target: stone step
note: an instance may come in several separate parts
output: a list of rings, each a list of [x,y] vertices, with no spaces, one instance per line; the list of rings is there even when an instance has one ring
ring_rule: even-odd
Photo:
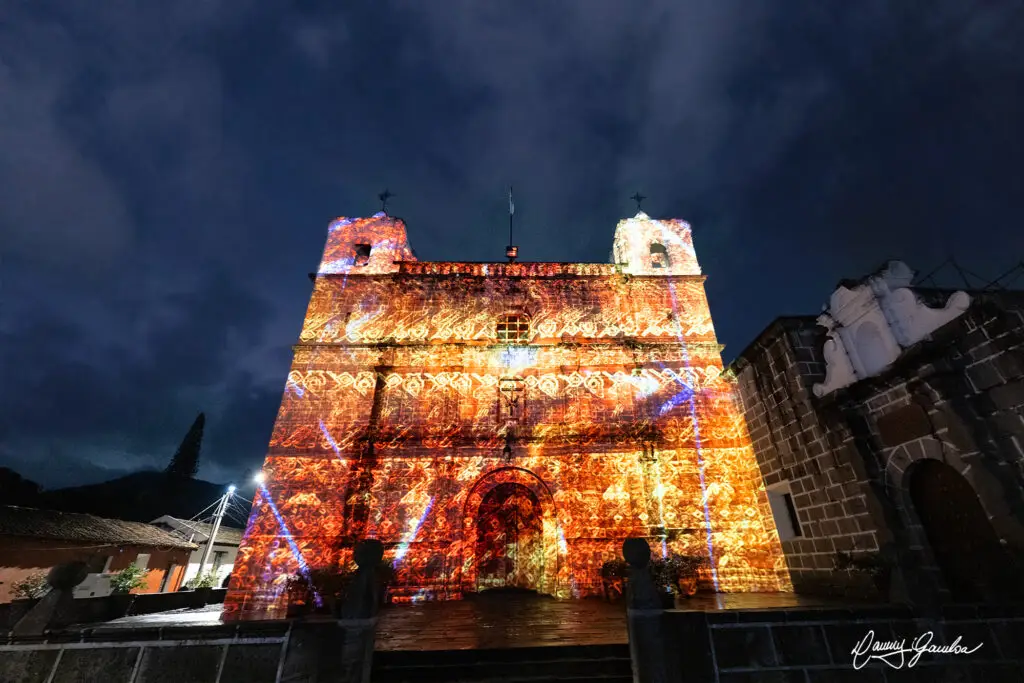
[[[627,683],[633,679],[628,645],[610,645],[605,646],[562,646],[476,650],[403,651],[378,652],[374,654],[372,683],[553,683],[557,681],[581,683],[588,681],[599,683]]]

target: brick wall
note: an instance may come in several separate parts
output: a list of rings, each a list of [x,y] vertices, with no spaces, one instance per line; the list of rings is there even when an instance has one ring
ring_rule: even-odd
[[[1022,495],[1024,464],[1024,297],[1011,292],[977,296],[968,312],[905,352],[889,370],[818,400],[810,389],[824,377],[821,349],[824,337],[812,318],[786,318],[775,321],[733,365],[759,466],[769,489],[781,487],[790,491],[803,535],[783,541],[796,591],[823,592],[858,590],[856,577],[830,572],[835,551],[887,550],[907,569],[908,591],[923,591],[950,598],[907,490],[916,462],[931,459],[950,464],[971,484],[999,538],[1010,546],[1024,546],[1024,499]]]
[[[822,339],[813,318],[784,318],[771,325],[734,366],[746,419],[759,466],[769,492],[789,492],[797,517],[800,534],[782,540],[795,591],[804,592],[833,592],[840,586],[858,593],[871,588],[854,577],[836,577],[832,571],[836,551],[878,549],[877,530],[881,524],[869,498],[868,475],[848,443],[851,432],[819,412],[811,387],[825,376],[820,350]]]

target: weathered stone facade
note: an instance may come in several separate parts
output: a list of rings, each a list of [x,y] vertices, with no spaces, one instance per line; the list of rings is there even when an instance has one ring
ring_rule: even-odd
[[[897,597],[926,602],[936,599],[995,599],[1015,592],[1020,581],[1012,575],[1024,536],[1024,292],[973,292],[968,310],[926,338],[905,348],[887,369],[820,397],[813,390],[825,381],[825,332],[814,316],[777,318],[733,363],[755,452],[771,499],[788,503],[799,527],[790,530],[783,502],[773,505],[795,589],[799,592],[872,591],[871,582],[833,569],[836,552],[877,553],[898,565],[892,588]],[[914,290],[930,306],[948,299],[951,292]]]
[[[722,361],[688,224],[639,214],[616,226],[613,264],[421,262],[411,255],[404,222],[382,213],[372,217],[333,221],[264,463],[263,478],[239,552],[225,608],[230,618],[268,618],[286,610],[286,579],[346,565],[353,544],[364,537],[380,539],[396,575],[388,591],[391,601],[449,600],[495,588],[515,587],[564,598],[601,594],[601,564],[615,557],[624,538],[646,537],[661,551],[699,558],[709,583],[724,592],[789,590],[791,586],[733,385],[722,378]]]

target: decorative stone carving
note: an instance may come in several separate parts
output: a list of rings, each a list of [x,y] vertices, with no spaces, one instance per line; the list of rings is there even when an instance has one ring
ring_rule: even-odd
[[[827,329],[827,339],[823,348],[823,353],[826,364],[826,377],[823,383],[815,384],[813,388],[814,393],[819,397],[836,390],[849,385],[856,381],[857,377],[846,351],[841,338],[836,331],[836,321],[827,314],[822,314],[817,321],[819,325]]]
[[[828,312],[818,318],[818,324],[826,328],[828,338],[823,349],[826,365],[826,381],[813,387],[814,393],[820,397],[865,378],[879,374],[891,366],[904,350],[920,341],[967,310],[971,298],[964,292],[954,292],[942,309],[933,309],[922,303],[910,288],[914,273],[904,262],[890,261],[885,268],[853,287],[840,285],[831,296]]]

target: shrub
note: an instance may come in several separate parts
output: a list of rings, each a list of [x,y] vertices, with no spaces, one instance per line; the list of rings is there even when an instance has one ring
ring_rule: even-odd
[[[215,586],[216,582],[216,576],[211,572],[206,572],[190,579],[186,584],[187,587],[192,589],[207,588],[211,588]]]
[[[612,581],[620,579],[624,579],[628,577],[628,564],[622,559],[614,559],[603,562],[600,572],[602,579],[608,581]]]
[[[121,594],[130,593],[130,591],[144,586],[149,570],[143,569],[133,562],[129,566],[115,574],[111,579],[111,588],[115,594]]]
[[[290,576],[286,585],[290,604],[310,604],[314,602],[314,593],[322,599],[321,609],[331,610],[332,606],[343,604],[358,568],[354,562],[344,566],[334,565],[312,569],[306,575],[298,574]],[[378,567],[377,575],[383,587],[394,584],[396,573],[391,563],[384,559]]]
[[[11,589],[14,595],[20,599],[35,599],[40,598],[50,591],[50,587],[48,583],[46,574],[42,572],[38,572],[28,576],[23,579],[12,584]]]

